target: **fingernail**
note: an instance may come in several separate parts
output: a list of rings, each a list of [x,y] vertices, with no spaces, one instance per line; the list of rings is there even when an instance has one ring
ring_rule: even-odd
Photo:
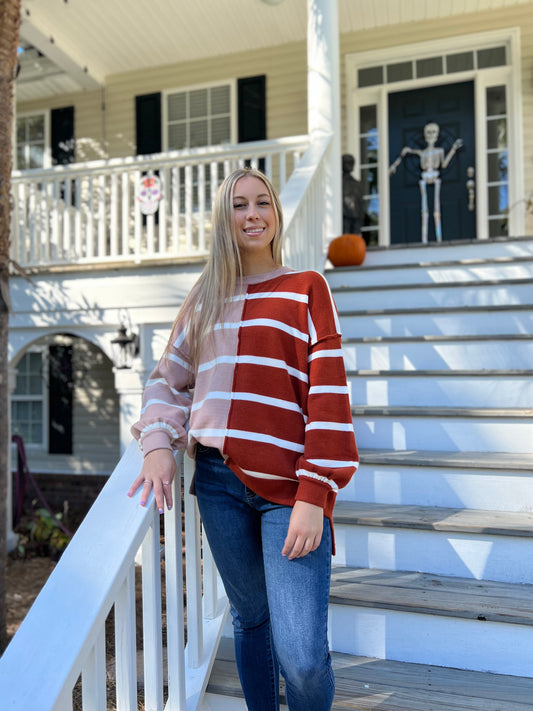
[[[172,509],[172,505],[170,503],[168,506],[167,504],[167,509],[170,511]]]
[[[140,506],[144,506],[145,505],[145,501],[143,500],[140,501]]]
[[[128,497],[131,497],[132,494],[129,492],[127,494]]]
[[[164,511],[163,508],[159,508],[158,510],[159,514],[163,514]]]

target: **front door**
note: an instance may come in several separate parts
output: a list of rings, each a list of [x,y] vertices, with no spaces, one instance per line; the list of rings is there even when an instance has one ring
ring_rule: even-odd
[[[391,244],[443,240],[475,239],[475,172],[474,86],[472,81],[456,84],[450,84],[389,94],[389,149]]]

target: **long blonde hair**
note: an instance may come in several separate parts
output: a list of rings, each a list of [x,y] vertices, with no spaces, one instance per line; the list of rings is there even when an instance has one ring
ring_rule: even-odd
[[[276,265],[282,266],[282,241],[283,219],[280,200],[268,178],[260,171],[248,168],[236,169],[227,176],[217,191],[212,212],[212,232],[210,250],[207,263],[201,275],[182,305],[173,326],[172,333],[174,333],[177,325],[181,325],[187,332],[190,362],[193,372],[198,370],[200,351],[204,338],[213,332],[215,324],[221,320],[229,300],[236,291],[237,283],[243,276],[234,218],[233,195],[237,181],[245,177],[254,177],[260,179],[267,188],[275,214],[275,233],[271,244],[273,260]],[[166,352],[170,347],[170,340]]]

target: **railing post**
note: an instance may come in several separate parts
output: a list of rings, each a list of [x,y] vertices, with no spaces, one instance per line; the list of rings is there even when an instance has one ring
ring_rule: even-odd
[[[197,504],[194,496],[189,493],[194,473],[194,462],[185,454],[184,459],[184,508],[185,520],[186,564],[187,614],[187,640],[188,654],[187,659],[190,666],[197,669],[201,664],[203,652],[203,623],[202,600],[201,557],[200,537],[201,533],[200,519]]]
[[[165,561],[166,583],[167,631],[168,688],[168,698],[167,711],[186,711],[184,619],[182,549],[181,487],[182,458],[180,458],[179,465],[172,484],[174,506],[165,515]]]

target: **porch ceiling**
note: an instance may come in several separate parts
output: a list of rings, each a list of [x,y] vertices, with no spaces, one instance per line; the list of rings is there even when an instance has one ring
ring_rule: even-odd
[[[132,0],[22,0],[21,40],[37,48],[46,57],[21,56],[21,71],[17,84],[18,101],[26,101],[82,89],[102,86],[108,75],[144,68],[212,57],[304,40],[306,35],[306,0],[283,0],[274,6],[258,0],[197,0],[193,3],[182,0],[154,0],[150,3]],[[339,0],[339,24],[342,33],[528,3],[532,0],[391,0]]]

